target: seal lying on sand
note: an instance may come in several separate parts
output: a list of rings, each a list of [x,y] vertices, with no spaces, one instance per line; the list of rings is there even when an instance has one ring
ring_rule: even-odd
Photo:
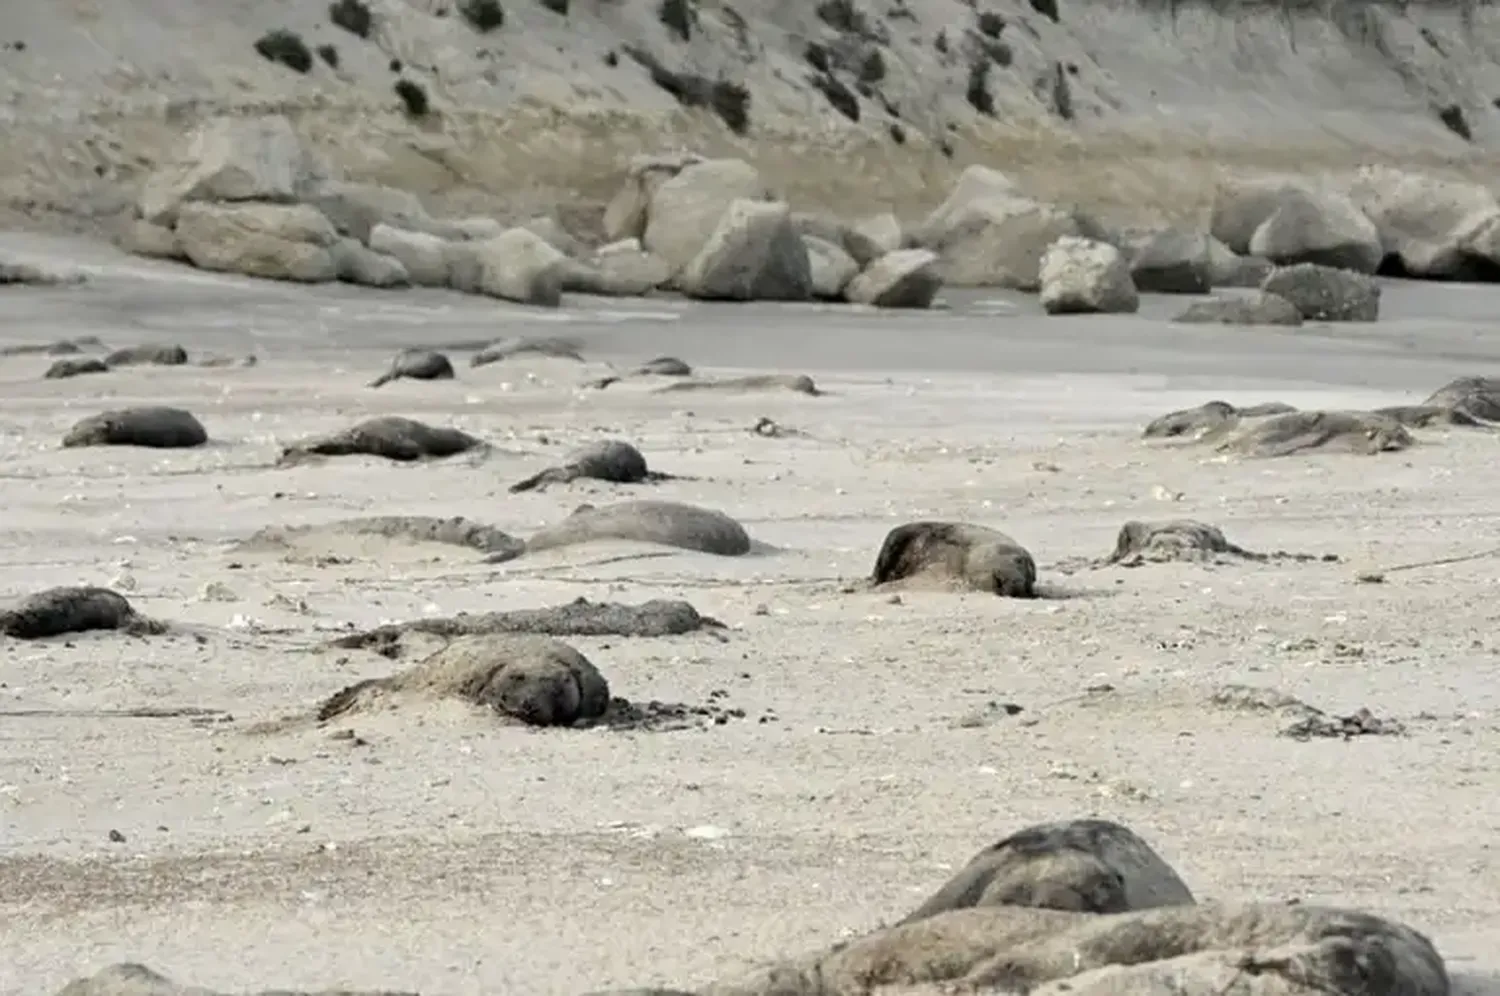
[[[455,378],[455,371],[449,359],[442,353],[429,350],[407,349],[397,354],[387,372],[370,382],[369,387],[378,388],[394,380],[404,378],[424,380],[451,379]]]
[[[590,478],[608,482],[625,484],[658,481],[671,479],[671,475],[649,471],[644,457],[636,447],[621,440],[601,440],[572,451],[561,466],[552,467],[510,486],[510,493],[519,493],[537,489],[553,483],[568,483],[581,478]]]
[[[77,338],[38,344],[21,344],[0,346],[0,357],[40,355],[61,356],[73,355],[82,352],[84,347],[103,348],[103,342],[96,336],[82,336]]]
[[[742,979],[708,986],[702,996],[867,996],[918,984],[953,983],[960,988],[921,991],[1012,992],[1043,996],[1120,996],[1124,994],[1230,994],[1234,996],[1448,996],[1451,986],[1441,958],[1425,936],[1405,926],[1372,915],[1336,908],[1275,903],[1204,903],[1109,914],[1081,913],[1007,906],[986,906],[955,910],[878,931],[831,949],[763,967]]]
[[[139,615],[124,597],[108,589],[89,586],[51,588],[26,597],[8,609],[0,610],[0,634],[21,639],[37,639],[92,630],[122,630],[135,635],[157,634],[165,631],[164,624]]]
[[[1295,407],[1279,402],[1268,402],[1240,408],[1217,399],[1194,408],[1171,412],[1148,423],[1142,434],[1144,438],[1166,438],[1189,437],[1194,441],[1201,441],[1223,434],[1236,427],[1241,419],[1262,417],[1295,412]]]
[[[982,851],[931,897],[899,923],[911,923],[950,910],[979,906],[1007,905],[1080,912],[1109,913],[1194,903],[1193,895],[1171,867],[1139,836],[1120,824],[1104,820],[1084,819],[1033,825]]]
[[[737,557],[751,551],[751,541],[743,526],[724,513],[682,503],[636,499],[600,507],[587,504],[581,505],[559,524],[540,531],[526,542],[526,552],[532,552],[600,540],[615,540],[654,543],[705,553]]]
[[[70,357],[56,360],[44,373],[44,379],[64,379],[82,375],[108,372],[109,368],[104,361],[95,357]]]
[[[1477,418],[1489,421],[1500,421],[1500,377],[1471,376],[1455,379],[1433,393],[1423,404],[1431,406],[1458,408]]]
[[[1367,455],[1402,450],[1414,444],[1414,439],[1396,419],[1366,412],[1320,411],[1300,411],[1275,416],[1248,427],[1220,443],[1217,449],[1254,457],[1284,456],[1315,449],[1338,450]]]
[[[580,343],[575,339],[563,337],[518,337],[495,342],[483,348],[470,359],[470,367],[479,367],[501,361],[523,353],[528,353],[583,362],[584,358],[579,351]]]
[[[64,437],[61,445],[68,448],[104,445],[128,445],[158,448],[182,448],[199,446],[207,442],[208,436],[202,424],[190,413],[181,409],[162,406],[151,406],[110,411],[82,419],[73,426]]]
[[[188,360],[187,352],[182,346],[174,344],[146,344],[116,349],[107,355],[104,362],[111,367],[137,365],[162,365],[173,366],[186,364]]]
[[[746,393],[758,391],[786,390],[817,397],[825,392],[818,389],[810,376],[803,374],[761,374],[719,379],[692,379],[666,385],[655,389],[655,393],[694,391],[717,391],[739,393]]]
[[[1128,521],[1120,530],[1115,548],[1105,563],[1137,566],[1145,562],[1190,561],[1206,561],[1221,556],[1233,556],[1258,560],[1268,559],[1262,554],[1254,553],[1229,542],[1219,528],[1193,520],[1172,520],[1157,522]]]
[[[198,987],[181,985],[143,965],[135,963],[117,963],[105,967],[92,976],[76,979],[67,984],[56,996],[229,996]],[[419,996],[416,992],[333,990],[317,992],[299,992],[277,989],[264,992],[258,996]]]
[[[255,533],[240,545],[243,549],[290,546],[303,538],[320,534],[376,536],[416,543],[432,543],[465,547],[489,554],[509,553],[513,558],[525,548],[523,542],[497,528],[462,517],[441,518],[428,516],[373,516],[316,524],[285,527],[269,527]]]
[[[304,440],[282,449],[281,463],[294,462],[307,455],[333,456],[370,455],[402,462],[410,462],[428,458],[441,458],[465,452],[485,445],[482,441],[457,429],[433,426],[401,416],[382,416],[363,421],[345,430]]]
[[[962,523],[922,521],[899,526],[887,533],[877,557],[870,581],[875,585],[921,578],[1011,597],[1030,598],[1035,596],[1036,568],[1031,554],[1004,533],[986,527]]]
[[[569,645],[544,637],[493,634],[460,638],[408,670],[386,678],[361,681],[334,694],[319,706],[316,715],[319,722],[367,710],[390,698],[459,698],[534,726],[558,726],[603,716],[611,701],[608,683],[587,658]]]
[[[1393,406],[1375,409],[1372,414],[1389,418],[1409,427],[1425,428],[1441,425],[1447,425],[1471,427],[1490,427],[1465,408],[1425,404],[1417,405]]]
[[[631,372],[637,375],[649,375],[683,377],[692,375],[693,371],[690,365],[676,357],[668,356],[662,356],[648,361]]]

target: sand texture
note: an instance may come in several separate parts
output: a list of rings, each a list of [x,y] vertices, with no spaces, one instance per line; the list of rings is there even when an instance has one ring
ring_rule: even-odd
[[[0,360],[0,595],[14,600],[57,585],[105,586],[158,626],[0,643],[0,995],[48,993],[111,962],[138,961],[183,983],[226,992],[285,989],[554,994],[653,985],[690,989],[902,919],[978,852],[1032,823],[1094,816],[1140,832],[1200,899],[1337,905],[1387,915],[1430,936],[1455,974],[1500,971],[1500,727],[1495,556],[1395,569],[1499,548],[1497,430],[1470,426],[1410,427],[1413,445],[1396,452],[1303,451],[1267,459],[1140,435],[1150,419],[1211,400],[1337,411],[1419,403],[1454,377],[1500,373],[1493,289],[1390,284],[1382,324],[1234,330],[1167,323],[1177,304],[1146,295],[1140,316],[1044,319],[1033,298],[947,293],[950,309],[916,316],[824,307],[716,306],[574,298],[550,314],[417,289],[399,297],[217,277],[58,240],[7,236],[0,243],[83,267],[88,283],[7,293],[0,347],[99,337],[88,353],[144,342],[182,343],[189,364],[121,366],[83,379],[44,379],[52,356],[21,350]],[[725,625],[553,637],[584,656],[631,718],[540,730],[471,702],[511,701],[500,670],[484,694],[424,694],[444,683],[411,678],[320,724],[315,710],[342,689],[412,669],[444,645],[433,632],[357,650],[338,638],[399,621],[561,606],[578,598],[629,605],[678,599]],[[485,549],[399,530],[301,529],[295,543],[244,542],[260,532],[386,516],[459,517],[524,541],[576,510],[635,500],[683,503],[732,516],[754,542],[739,556],[616,541],[573,543],[486,564]],[[883,539],[894,526],[925,520],[998,529],[1035,557],[1037,598],[867,583]],[[409,463],[357,455],[279,464],[283,446],[383,415],[452,427],[486,442],[482,450]],[[455,378],[365,387],[401,348],[561,332],[578,338],[583,361],[527,354],[477,368],[451,349]],[[61,447],[65,431],[87,414],[148,405],[179,407],[202,421],[209,441],[193,448]],[[511,484],[599,439],[627,440],[671,477],[644,486],[581,478],[514,494]],[[647,379],[581,386],[664,354],[682,357],[704,378],[807,373],[822,391],[656,393]],[[1124,523],[1202,522],[1255,556],[1144,555],[1109,564]],[[257,356],[256,366],[198,366],[207,355]]]

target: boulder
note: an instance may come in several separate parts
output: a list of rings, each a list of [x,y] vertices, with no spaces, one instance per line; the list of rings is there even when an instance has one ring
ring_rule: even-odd
[[[669,266],[659,257],[642,249],[638,240],[632,238],[613,243],[602,248],[589,257],[584,267],[573,267],[565,271],[564,290],[608,296],[643,296],[668,283],[672,275]]]
[[[1257,288],[1264,279],[1274,268],[1274,264],[1262,257],[1238,255],[1216,237],[1208,236],[1210,287],[1219,288],[1224,287]]]
[[[1229,176],[1221,179],[1215,191],[1210,222],[1210,234],[1226,246],[1234,253],[1242,256],[1250,253],[1250,243],[1256,231],[1281,205],[1288,191],[1299,189],[1298,184],[1285,177],[1249,177]]]
[[[945,284],[967,287],[1001,287],[1034,292],[1040,286],[1040,261],[1047,248],[1060,238],[1080,234],[1075,214],[1055,205],[1017,197],[1006,198],[990,197],[969,203],[951,215],[949,225],[920,240],[918,246],[939,253],[938,273]]]
[[[453,243],[435,235],[407,230],[382,223],[374,225],[369,236],[368,246],[371,250],[395,259],[404,267],[411,283],[421,286],[436,287],[448,286],[450,282],[450,249]]]
[[[176,222],[181,205],[196,201],[251,201],[290,203],[303,199],[323,181],[322,170],[284,116],[270,115],[253,118],[218,117],[205,123],[192,134],[173,162],[148,178],[137,201],[137,214],[149,223],[170,227]]]
[[[534,233],[522,228],[513,228],[492,239],[474,243],[455,243],[450,245],[450,280],[454,289],[472,293],[479,293],[520,303],[555,308],[560,304],[562,285],[567,257]]]
[[[742,199],[732,201],[702,249],[678,277],[679,289],[687,296],[700,299],[747,301],[751,300],[802,301],[810,299],[813,292],[812,274],[807,247],[792,225],[790,209],[785,203]]]
[[[924,249],[900,249],[885,254],[852,279],[845,288],[844,295],[848,302],[886,308],[929,308],[942,285],[938,272],[939,257],[934,252]]]
[[[1208,324],[1301,326],[1302,315],[1297,306],[1290,301],[1276,294],[1263,291],[1256,291],[1249,294],[1219,297],[1193,303],[1172,320],[1181,323]]]
[[[1134,233],[1121,239],[1120,247],[1126,256],[1134,284],[1139,292],[1196,294],[1208,291],[1212,285],[1213,270],[1209,235],[1170,228]]]
[[[1377,228],[1347,197],[1326,191],[1315,193],[1295,187],[1285,187],[1278,196],[1275,210],[1255,229],[1248,247],[1253,255],[1263,257],[1278,265],[1312,263],[1368,274],[1378,271],[1384,253]]]
[[[312,283],[330,281],[337,277],[338,269],[331,249],[339,241],[336,230],[320,212],[310,206],[258,203],[216,204],[189,202],[178,208],[176,233],[185,255],[195,266],[206,270],[244,274],[248,276]]]
[[[1139,296],[1123,253],[1110,244],[1074,236],[1063,236],[1047,250],[1040,267],[1041,294],[1040,303],[1047,314],[1086,313],[1133,313],[1139,309]]]
[[[586,252],[586,246],[568,232],[556,218],[549,215],[541,215],[524,222],[519,227],[536,235],[560,252],[571,257],[582,257]]]
[[[716,159],[694,163],[659,184],[650,200],[649,214],[642,239],[645,248],[666,260],[675,273],[682,271],[699,255],[719,227],[721,219],[735,200],[765,201],[770,197],[758,170],[737,159]]]
[[[339,280],[358,285],[380,288],[408,287],[411,282],[405,266],[394,257],[369,249],[351,236],[337,241],[332,250]]]
[[[120,244],[125,251],[138,256],[178,260],[186,260],[180,241],[172,228],[151,223],[142,219],[134,219],[126,225],[121,235]]]
[[[383,224],[414,231],[431,231],[431,226],[438,224],[429,215],[419,198],[410,192],[377,184],[338,181],[323,184],[305,200],[325,215],[340,234],[349,236],[368,246],[374,227]]]
[[[635,156],[631,161],[621,188],[607,206],[603,221],[604,235],[612,241],[643,237],[646,229],[650,205],[658,187],[667,180],[678,175],[685,167],[703,162],[703,157],[692,153]]]
[[[1489,189],[1479,184],[1442,179],[1383,166],[1363,166],[1347,184],[1351,198],[1377,228],[1385,253],[1399,263],[1399,270],[1411,276],[1454,279],[1495,279],[1495,269],[1500,266],[1500,204]]]
[[[902,247],[903,231],[901,224],[894,214],[888,212],[864,219],[854,224],[851,228],[860,236],[878,249],[881,255],[892,252]],[[870,261],[860,264],[867,266]]]
[[[825,300],[839,300],[845,287],[860,272],[859,264],[840,246],[813,235],[803,235],[802,240],[806,248],[811,269],[813,296]]]
[[[1261,289],[1290,301],[1306,320],[1373,322],[1378,318],[1381,288],[1373,277],[1346,270],[1309,263],[1275,269],[1262,283]]]
[[[913,244],[932,248],[932,244],[942,240],[972,205],[985,200],[1030,200],[1010,178],[997,170],[979,165],[971,165],[962,172],[946,199],[910,232]]]
[[[837,247],[854,261],[857,268],[866,265],[885,251],[881,246],[849,225],[833,217],[815,213],[793,212],[792,223],[799,235],[816,237]]]

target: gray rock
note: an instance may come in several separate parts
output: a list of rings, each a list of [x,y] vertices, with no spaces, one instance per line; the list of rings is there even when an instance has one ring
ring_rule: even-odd
[[[635,156],[631,161],[621,188],[607,206],[603,220],[605,236],[612,241],[644,238],[651,204],[657,189],[668,180],[676,176],[687,167],[704,161],[703,157],[692,153]]]
[[[372,381],[369,386],[373,388],[378,388],[394,380],[404,378],[424,380],[454,379],[455,372],[450,360],[442,353],[430,350],[416,349],[406,349],[397,354],[386,373]]]
[[[894,214],[887,212],[882,214],[871,216],[853,224],[851,228],[863,241],[876,250],[876,255],[870,259],[865,260],[855,259],[862,266],[867,266],[879,257],[902,248],[904,239],[902,226]]]
[[[813,297],[823,300],[837,300],[841,298],[846,286],[859,272],[859,264],[840,246],[813,235],[803,235],[802,239],[809,259]]]
[[[1296,327],[1303,323],[1302,314],[1296,305],[1279,295],[1263,291],[1256,291],[1249,294],[1217,297],[1192,303],[1174,318],[1174,322],[1196,324],[1254,325]]]
[[[978,196],[967,202],[957,198],[958,190],[950,201],[958,200],[950,213],[947,202],[913,235],[914,247],[930,249],[939,255],[938,272],[944,284],[962,287],[1000,287],[1034,292],[1041,286],[1040,271],[1042,257],[1061,237],[1077,235],[1081,232],[1077,217],[1067,209],[1014,194]]]
[[[120,246],[128,253],[145,257],[178,260],[187,260],[177,235],[171,227],[156,224],[137,218],[127,223],[120,235]]]
[[[880,585],[917,580],[947,586],[956,586],[1015,598],[1029,598],[1035,596],[1036,566],[1031,554],[1007,535],[986,527],[962,523],[921,521],[892,528],[883,541],[870,578],[872,584]]]
[[[642,237],[643,248],[663,258],[675,274],[687,268],[701,253],[719,228],[724,215],[736,200],[761,201],[769,199],[769,193],[758,171],[746,163],[736,159],[702,160],[687,166],[658,185],[651,196],[648,217]]]
[[[364,680],[339,691],[320,704],[315,717],[323,722],[371,711],[393,700],[460,699],[531,726],[565,726],[602,716],[611,702],[607,681],[586,657],[568,645],[544,637],[504,634],[460,637],[412,668],[387,678]]]
[[[1207,234],[1173,229],[1161,229],[1137,233],[1123,240],[1121,246],[1128,263],[1132,280],[1138,291],[1146,293],[1204,293],[1212,287],[1213,271],[1210,238]]]
[[[895,309],[924,309],[930,307],[942,285],[936,253],[925,249],[904,249],[887,253],[869,265],[849,282],[844,291],[845,299],[852,303]]]
[[[670,282],[672,275],[670,266],[661,258],[642,249],[637,239],[626,239],[601,248],[586,261],[587,267],[569,271],[564,286],[565,291],[611,296],[645,296]]]
[[[1259,177],[1230,176],[1220,179],[1215,191],[1209,229],[1212,236],[1236,255],[1245,256],[1251,253],[1250,244],[1257,230],[1296,191],[1305,191],[1305,185],[1286,177]]]
[[[814,288],[807,246],[790,223],[790,209],[785,203],[740,199],[731,202],[703,247],[677,278],[679,289],[688,297],[710,300],[745,301],[803,301],[811,299]]]
[[[332,250],[339,236],[327,219],[311,206],[256,203],[220,204],[188,203],[179,208],[175,233],[188,260],[201,269],[240,274],[252,277],[310,283],[333,281],[339,274]]]
[[[406,267],[396,258],[367,248],[355,239],[346,237],[339,240],[331,249],[339,280],[358,285],[379,288],[397,288],[409,286],[411,281]]]
[[[887,251],[883,244],[853,226],[827,215],[804,212],[793,212],[792,217],[793,226],[799,235],[818,239],[835,247],[852,261],[856,271]],[[899,248],[899,226],[896,243],[892,248]]]
[[[1378,319],[1381,294],[1380,286],[1373,277],[1308,262],[1292,266],[1276,268],[1262,283],[1261,289],[1290,301],[1306,319],[1329,321],[1372,322]]]
[[[1120,824],[1105,820],[1081,819],[1031,826],[976,854],[962,870],[899,924],[910,924],[944,912],[971,907],[1004,905],[1092,913],[1115,913],[1195,903],[1193,895],[1171,867],[1139,836]]]
[[[453,244],[449,247],[450,283],[454,289],[472,293],[479,293],[523,304],[554,308],[560,306],[563,278],[568,258],[537,235],[525,229],[513,227],[494,238],[479,242]]]
[[[1111,244],[1072,236],[1062,236],[1047,249],[1040,267],[1041,294],[1040,303],[1048,315],[1080,313],[1134,313],[1139,308],[1139,296],[1130,274],[1130,269],[1122,253]]]
[[[410,192],[378,184],[340,181],[322,183],[305,201],[316,208],[326,217],[339,233],[365,245],[369,244],[373,230],[378,224],[419,232],[430,231],[435,223],[418,197]]]
[[[519,227],[541,238],[560,253],[570,257],[581,257],[587,252],[587,247],[564,228],[558,219],[550,215],[540,215],[523,222]]]
[[[1349,194],[1378,231],[1383,247],[1409,276],[1438,279],[1488,280],[1500,261],[1500,202],[1484,184],[1421,174],[1386,166],[1362,166],[1348,182]]]
[[[1369,455],[1406,449],[1414,443],[1413,438],[1397,420],[1367,412],[1300,411],[1273,416],[1245,427],[1219,444],[1218,449],[1255,457],[1284,456],[1312,450],[1333,450]]]
[[[208,441],[206,430],[192,414],[182,409],[164,406],[143,406],[109,411],[79,420],[64,436],[61,446],[68,448],[108,445],[126,445],[156,448],[188,448],[202,445]]]
[[[451,456],[485,446],[482,441],[457,429],[433,426],[401,416],[381,416],[363,421],[345,430],[303,440],[283,449],[281,463],[297,462],[308,456],[371,455],[402,462]]]
[[[1258,288],[1264,279],[1276,266],[1269,261],[1261,257],[1236,254],[1216,238],[1209,236],[1210,260],[1210,283],[1213,288]]]
[[[51,588],[23,598],[12,607],[0,611],[0,635],[18,639],[39,639],[92,630],[118,630],[137,635],[164,633],[166,626],[137,613],[126,598],[108,589],[89,586]]]
[[[1312,192],[1289,186],[1280,194],[1274,211],[1255,230],[1249,244],[1249,251],[1280,266],[1311,263],[1373,275],[1380,266],[1384,253],[1377,227],[1347,198],[1331,192]]]
[[[406,271],[411,284],[428,287],[444,287],[450,285],[450,254],[453,244],[436,235],[407,230],[379,222],[371,230],[368,245],[371,250],[398,261]]]
[[[527,553],[594,541],[613,540],[651,543],[722,556],[741,556],[751,551],[750,537],[738,522],[721,512],[676,502],[637,500],[603,506],[581,505],[559,524],[540,531],[527,541]]]
[[[997,170],[979,165],[971,165],[962,171],[948,195],[925,219],[910,231],[910,241],[913,246],[930,246],[943,241],[975,203],[985,201],[1026,200],[1026,196],[1009,177]]]

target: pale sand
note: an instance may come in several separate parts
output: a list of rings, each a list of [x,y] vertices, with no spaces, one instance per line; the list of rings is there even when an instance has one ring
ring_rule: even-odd
[[[1041,320],[1030,303],[909,316],[573,300],[558,316],[453,296],[300,289],[217,278],[50,242],[25,243],[105,267],[90,288],[5,292],[0,341],[20,343],[95,332],[112,344],[176,339],[195,351],[258,352],[256,369],[145,369],[48,383],[42,356],[0,360],[0,593],[131,578],[138,608],[193,631],[144,641],[112,635],[2,646],[0,678],[0,993],[40,994],[115,959],[141,960],[182,980],[214,988],[404,986],[432,994],[573,993],[608,985],[699,982],[902,916],[978,848],[1030,822],[1098,814],[1143,833],[1200,894],[1366,906],[1429,931],[1457,969],[1500,968],[1500,876],[1491,842],[1500,828],[1495,559],[1390,574],[1386,584],[1356,584],[1359,570],[1498,547],[1496,434],[1427,430],[1409,453],[1216,463],[1204,449],[1150,449],[1135,437],[1149,416],[1206,400],[1352,406],[1415,401],[1457,374],[1500,372],[1500,346],[1490,290],[1406,286],[1388,291],[1389,320],[1376,327],[1280,332],[1173,327],[1152,318]],[[732,626],[726,638],[573,639],[625,697],[703,703],[718,689],[747,716],[703,731],[656,734],[523,730],[450,707],[354,719],[365,748],[318,731],[251,738],[242,729],[397,666],[368,652],[308,653],[332,628],[442,613],[552,604],[582,595],[594,599],[684,598]],[[229,549],[259,527],[369,514],[465,515],[525,534],[583,502],[645,495],[721,507],[782,552],[734,560],[687,554],[599,563],[634,547],[572,548],[489,568],[464,549],[370,549],[371,558],[323,567]],[[671,350],[713,372],[807,369],[831,395],[650,395],[628,381],[596,393],[574,388],[604,364],[524,358],[471,371],[457,353],[458,381],[364,388],[395,346],[519,332],[578,332],[590,353],[623,366]],[[868,570],[886,529],[916,517],[966,519],[1000,527],[1035,552],[1048,585],[1079,597],[1018,602],[974,594],[840,592]],[[405,467],[360,458],[275,470],[277,444],[381,412],[453,423],[502,447],[490,459]],[[1154,566],[1059,575],[1055,562],[1107,553],[1127,518],[1201,517],[1249,549],[1338,554],[1342,562]],[[143,402],[179,404],[201,416],[215,442],[200,451],[57,450],[68,424],[101,408]],[[1298,742],[1275,736],[1281,719],[1212,708],[1206,697],[1232,681],[1274,687],[1338,714],[1363,706],[1408,723],[1410,736]],[[603,433],[634,440],[658,470],[697,477],[634,489],[585,482],[512,497],[505,486]],[[18,715],[18,711],[141,707],[226,708],[235,722]],[[808,435],[769,440],[746,431],[762,414]],[[1021,704],[1021,715],[962,725],[989,702]],[[201,601],[207,583],[227,585],[239,602]],[[645,320],[602,323],[601,311],[631,311]]]

